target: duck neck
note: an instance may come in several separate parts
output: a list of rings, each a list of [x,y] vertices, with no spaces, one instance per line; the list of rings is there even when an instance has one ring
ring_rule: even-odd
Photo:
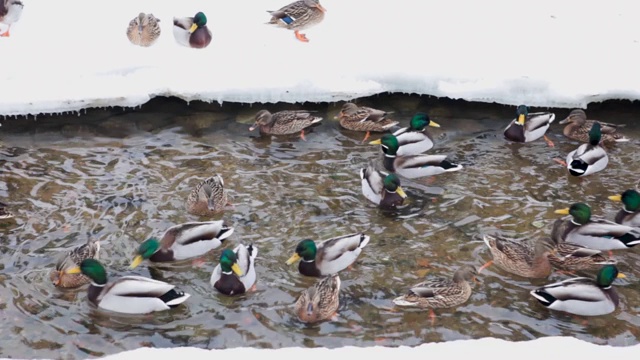
[[[387,171],[394,172],[395,170],[394,162],[395,162],[396,157],[395,153],[394,155],[388,154],[384,154],[383,165]]]
[[[98,298],[105,286],[105,284],[98,284],[92,281],[89,287],[88,292],[88,298],[90,302],[97,306],[98,304]]]

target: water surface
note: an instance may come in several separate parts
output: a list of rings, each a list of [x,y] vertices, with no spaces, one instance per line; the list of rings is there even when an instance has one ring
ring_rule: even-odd
[[[333,118],[342,104],[256,105],[185,103],[175,99],[158,99],[138,109],[95,109],[86,112],[25,119],[3,119],[0,131],[0,200],[9,205],[16,219],[0,222],[0,325],[0,357],[76,359],[110,354],[143,346],[165,347],[192,346],[205,348],[319,346],[417,345],[426,342],[492,337],[516,341],[556,335],[572,336],[597,344],[627,345],[638,344],[640,259],[635,250],[615,254],[626,277],[615,284],[621,297],[621,307],[613,314],[588,319],[547,311],[528,294],[533,287],[568,277],[555,273],[547,280],[520,279],[492,266],[484,272],[469,301],[456,309],[438,310],[433,325],[426,311],[394,309],[391,300],[425,276],[449,275],[462,264],[480,266],[491,258],[480,239],[484,233],[496,233],[526,241],[548,234],[557,209],[578,201],[588,202],[595,213],[612,219],[620,205],[606,198],[634,186],[639,179],[640,105],[623,102],[599,104],[588,109],[590,117],[627,125],[624,132],[635,141],[609,148],[610,164],[604,172],[582,179],[572,178],[553,158],[563,158],[579,144],[561,136],[561,126],[555,123],[548,134],[557,146],[549,148],[543,140],[524,145],[505,142],[501,132],[514,115],[514,107],[491,104],[472,104],[426,97],[391,95],[363,99],[357,102],[389,110],[404,126],[415,111],[428,111],[442,128],[429,128],[437,144],[431,152],[447,154],[465,167],[463,171],[438,176],[430,182],[424,180],[402,181],[411,201],[397,211],[382,211],[362,197],[358,172],[370,161],[379,161],[379,147],[361,143],[363,134],[342,130]],[[147,262],[133,271],[126,269],[138,244],[150,236],[161,236],[168,227],[181,222],[207,220],[184,212],[184,201],[195,183],[215,173],[222,175],[235,207],[218,217],[236,228],[228,246],[252,242],[258,247],[258,292],[233,298],[217,294],[208,282],[221,250],[207,254],[205,266],[197,267],[188,261],[168,266],[151,266]],[[123,316],[98,311],[86,302],[86,286],[75,290],[56,289],[47,276],[60,253],[85,242],[89,236],[102,240],[101,258],[112,277],[133,273],[174,283],[193,295],[184,306],[167,312],[143,316]],[[299,293],[314,282],[284,264],[301,238],[320,240],[357,231],[367,232],[372,238],[353,270],[343,272],[340,313],[338,320],[309,326],[298,322],[290,309]],[[302,140],[295,136],[266,138],[248,130],[253,114],[263,107],[271,110],[305,108],[316,110],[326,119]],[[559,121],[569,110],[555,109]]]

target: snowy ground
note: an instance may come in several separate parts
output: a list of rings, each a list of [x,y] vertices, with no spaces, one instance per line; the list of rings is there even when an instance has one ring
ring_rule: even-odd
[[[613,98],[640,99],[640,72],[635,70],[640,59],[635,1],[595,2],[540,0],[528,7],[520,2],[459,0],[422,1],[408,0],[321,0],[328,13],[323,23],[307,31],[310,43],[298,42],[291,32],[263,24],[270,18],[265,10],[276,10],[289,0],[197,1],[118,0],[100,1],[72,0],[26,0],[22,19],[12,29],[11,38],[0,38],[0,115],[33,114],[66,111],[96,106],[137,106],[158,95],[177,96],[187,100],[258,102],[339,101],[388,91],[415,93],[509,104],[524,103],[535,106],[583,107],[590,102]],[[213,34],[212,45],[202,50],[179,47],[172,37],[172,16],[192,16],[200,10],[207,14]],[[149,49],[129,45],[125,32],[128,22],[141,11],[150,12],[161,19],[162,34],[157,44]]]

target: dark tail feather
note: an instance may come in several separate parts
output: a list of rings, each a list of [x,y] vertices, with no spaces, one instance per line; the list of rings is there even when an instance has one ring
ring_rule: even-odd
[[[185,293],[179,290],[173,289],[163,295],[159,297],[164,303],[168,303],[185,295]],[[168,305],[173,308],[179,305]]]

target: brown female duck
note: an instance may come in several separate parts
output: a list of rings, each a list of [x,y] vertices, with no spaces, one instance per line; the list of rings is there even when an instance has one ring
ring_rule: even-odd
[[[57,262],[55,269],[52,269],[50,273],[50,279],[56,287],[67,288],[75,288],[89,283],[90,279],[86,276],[80,273],[69,273],[66,271],[77,267],[86,259],[98,259],[99,255],[100,245],[97,240],[88,239],[87,243],[81,245],[67,252],[64,257]]]
[[[630,140],[618,132],[619,128],[626,126],[623,124],[619,125],[593,120],[587,120],[587,116],[584,110],[576,109],[571,111],[569,115],[563,120],[558,123],[561,124],[568,124],[563,130],[563,134],[568,138],[582,142],[588,143],[590,139],[589,133],[594,123],[599,122],[601,126],[600,130],[602,135],[601,142],[610,144],[616,142],[626,142]]]
[[[343,128],[354,131],[366,131],[366,135],[362,141],[366,141],[369,137],[371,132],[385,132],[390,128],[398,124],[399,122],[387,118],[389,113],[384,111],[369,107],[357,105],[349,102],[344,104],[340,112],[336,117]]]
[[[307,29],[318,24],[323,20],[326,9],[320,5],[319,0],[299,0],[287,5],[276,11],[266,11],[272,16],[267,24],[273,25],[294,31],[295,37],[302,42],[307,42],[309,41],[305,35],[299,32],[302,30]]]
[[[251,131],[258,127],[261,134],[272,135],[288,135],[300,132],[301,139],[305,140],[304,133],[304,129],[323,120],[323,118],[321,117],[312,116],[309,111],[299,110],[287,110],[274,113],[273,114],[266,110],[260,110],[255,117],[255,123],[248,129]]]
[[[336,273],[325,277],[318,281],[311,287],[302,292],[295,304],[295,313],[301,321],[308,323],[313,323],[331,319],[337,315],[339,304],[339,296],[341,281],[338,274]]]
[[[555,244],[550,238],[543,238],[536,242],[533,246],[524,243],[506,239],[496,236],[485,235],[483,240],[491,252],[493,259],[479,269],[478,273],[493,263],[507,272],[520,276],[528,278],[546,278],[552,273],[552,267],[548,258],[548,254],[555,252]]]
[[[228,201],[227,193],[224,188],[224,181],[220,175],[216,175],[206,179],[201,182],[190,192],[185,205],[187,212],[194,215],[201,216],[210,216],[218,214],[224,211]]]
[[[132,44],[144,47],[148,47],[154,44],[161,34],[160,19],[157,18],[152,14],[141,13],[129,22],[126,33],[129,40]]]

